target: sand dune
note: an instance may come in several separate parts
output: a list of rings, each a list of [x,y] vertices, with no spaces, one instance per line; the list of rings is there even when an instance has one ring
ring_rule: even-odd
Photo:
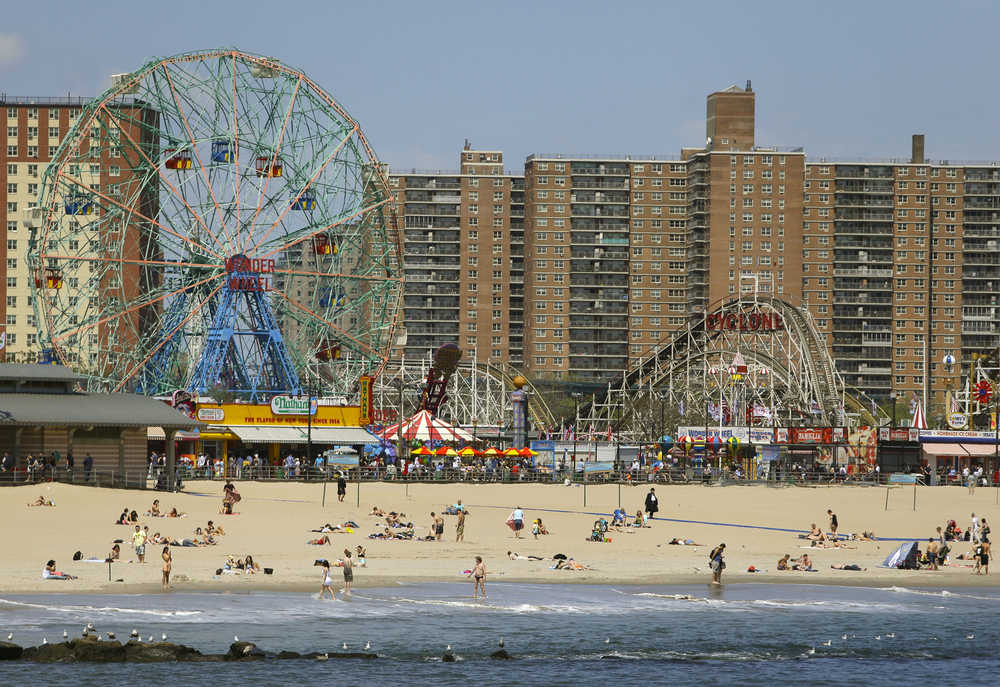
[[[316,558],[334,559],[360,543],[368,548],[368,568],[355,570],[356,586],[370,586],[430,580],[459,582],[477,554],[485,557],[490,581],[579,582],[607,584],[707,582],[709,548],[724,540],[728,549],[726,581],[770,581],[888,586],[935,586],[988,585],[995,578],[973,575],[970,568],[952,567],[937,572],[887,570],[876,567],[897,544],[890,542],[852,544],[856,549],[810,550],[819,573],[775,572],[776,560],[784,553],[800,556],[804,543],[791,533],[759,528],[806,529],[813,521],[825,527],[827,507],[839,514],[842,532],[873,530],[881,537],[929,537],[951,517],[965,528],[973,511],[992,522],[999,509],[995,489],[978,489],[973,496],[961,487],[917,488],[917,510],[913,510],[913,487],[891,489],[886,511],[886,488],[841,487],[657,486],[661,512],[650,528],[611,534],[611,543],[586,542],[597,513],[609,513],[618,506],[619,490],[623,507],[632,513],[641,508],[649,485],[587,487],[574,486],[525,484],[362,484],[359,508],[355,484],[349,485],[346,503],[337,503],[334,485],[328,486],[326,508],[321,507],[321,484],[241,482],[238,486],[244,498],[233,516],[220,515],[221,483],[192,481],[181,494],[101,489],[57,484],[0,489],[0,516],[4,523],[4,554],[0,559],[0,593],[69,592],[159,592],[161,546],[147,546],[147,564],[138,564],[129,544],[131,528],[112,524],[125,506],[144,514],[155,497],[165,512],[176,506],[187,518],[141,518],[140,522],[170,537],[183,538],[211,519],[227,530],[216,547],[173,548],[175,589],[233,589],[318,590],[319,570],[311,565]],[[446,515],[445,542],[367,540],[367,534],[381,529],[380,519],[367,515],[373,505],[403,512],[417,527],[417,537],[429,534],[430,514],[461,498],[470,510],[464,543],[454,543],[455,517]],[[276,572],[270,576],[214,576],[228,554],[249,555]],[[552,534],[535,539],[525,532],[520,542],[503,523],[512,508],[520,505],[529,520],[541,516]],[[331,534],[332,546],[308,546],[312,528],[350,520],[361,524],[354,534]],[[71,561],[74,551],[104,557],[115,538],[123,538],[122,562],[114,564],[110,584],[107,565]],[[593,567],[593,571],[573,572],[550,569],[553,554],[563,553]],[[67,582],[42,580],[41,571],[49,558],[80,579]],[[40,493],[55,501],[55,508],[26,508]],[[831,563],[858,563],[868,572],[831,571]],[[507,550],[546,558],[541,562],[507,560]],[[702,546],[668,546],[671,537],[690,537]],[[662,517],[731,525],[671,522]],[[751,564],[767,572],[755,574],[745,572]]]

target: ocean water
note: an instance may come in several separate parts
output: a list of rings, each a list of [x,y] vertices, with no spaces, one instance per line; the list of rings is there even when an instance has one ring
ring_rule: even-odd
[[[351,602],[317,601],[313,595],[266,593],[135,595],[10,595],[0,598],[0,638],[13,631],[14,641],[24,646],[61,640],[63,629],[77,637],[88,622],[123,639],[135,627],[141,634],[189,645],[205,653],[224,653],[236,634],[267,651],[340,651],[343,644],[359,652],[368,641],[379,659],[265,661],[250,663],[64,665],[0,664],[0,684],[44,683],[81,685],[140,684],[147,679],[186,685],[271,685],[301,683],[435,685],[504,684],[587,685],[610,682],[616,685],[770,685],[786,681],[809,684],[885,686],[932,678],[935,684],[994,685],[996,678],[1000,588],[948,590],[735,584],[713,589],[709,586],[622,586],[489,584],[487,602],[471,599],[472,584],[440,583],[357,590]],[[501,636],[514,661],[490,660]],[[440,659],[449,643],[458,661],[446,664]]]

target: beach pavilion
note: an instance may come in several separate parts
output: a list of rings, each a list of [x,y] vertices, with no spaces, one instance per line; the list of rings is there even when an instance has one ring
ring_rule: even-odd
[[[89,454],[93,460],[90,481],[109,486],[145,487],[147,471],[146,454],[148,427],[158,427],[171,436],[181,430],[194,430],[203,424],[155,399],[128,393],[90,393],[82,391],[84,378],[66,367],[58,365],[0,364],[0,452],[7,452],[13,459],[14,469],[0,473],[0,482],[21,481],[27,476],[27,457],[58,455],[57,476],[83,482],[85,476],[84,461]],[[66,457],[71,453],[74,458],[74,471],[68,474]],[[174,443],[167,442],[169,454]],[[175,458],[168,454],[168,462]]]

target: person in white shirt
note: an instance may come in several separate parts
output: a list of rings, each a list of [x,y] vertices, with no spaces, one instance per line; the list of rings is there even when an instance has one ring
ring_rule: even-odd
[[[970,529],[972,542],[979,542],[979,520],[973,511],[971,515],[971,525]]]

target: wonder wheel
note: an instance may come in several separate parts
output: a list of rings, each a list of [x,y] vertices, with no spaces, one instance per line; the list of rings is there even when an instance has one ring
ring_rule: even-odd
[[[46,173],[38,207],[31,212],[34,305],[45,356],[83,372],[93,389],[160,394],[182,389],[198,393],[227,393],[258,400],[280,393],[298,393],[307,385],[348,391],[361,373],[377,374],[386,362],[401,295],[400,244],[385,173],[355,120],[307,75],[272,59],[228,49],[185,54],[149,62],[135,72],[113,76],[113,87],[73,116],[73,124]]]

